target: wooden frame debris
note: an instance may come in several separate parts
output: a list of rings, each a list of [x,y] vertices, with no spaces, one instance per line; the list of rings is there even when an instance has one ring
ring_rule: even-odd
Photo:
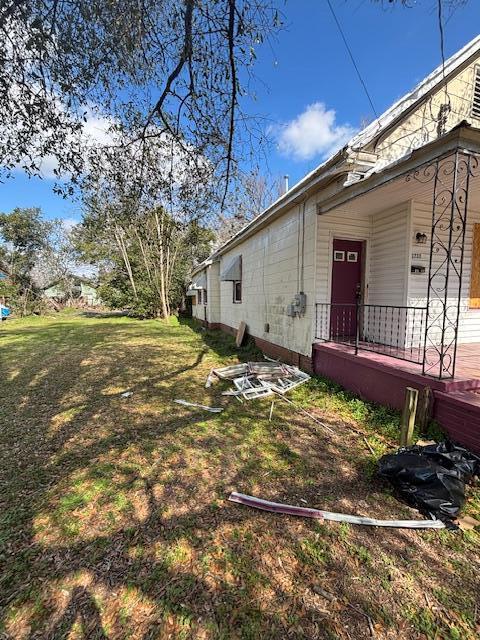
[[[241,347],[242,343],[243,343],[247,327],[246,323],[243,321],[241,321],[238,328],[236,336],[236,346],[237,348]]]
[[[270,360],[263,362],[248,362],[211,370],[206,381],[206,389],[211,386],[215,377],[233,381],[235,390],[227,391],[222,395],[231,396],[241,396],[247,400],[270,396],[274,393],[283,395],[309,380],[310,375],[302,371],[297,367],[275,361]]]
[[[208,406],[187,401],[183,399],[175,399],[174,402],[183,406],[197,408],[214,413],[219,413],[223,411],[223,407],[212,407]]]
[[[418,399],[418,390],[411,387],[406,388],[405,402],[402,414],[400,426],[400,447],[410,446],[412,443]]]

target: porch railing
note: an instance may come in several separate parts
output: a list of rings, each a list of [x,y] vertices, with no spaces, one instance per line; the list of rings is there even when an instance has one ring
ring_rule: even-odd
[[[427,307],[418,307],[366,304],[316,303],[316,327],[315,336],[317,340],[333,342],[351,346],[357,354],[359,350],[369,351],[422,365],[424,358],[425,332],[427,312]]]

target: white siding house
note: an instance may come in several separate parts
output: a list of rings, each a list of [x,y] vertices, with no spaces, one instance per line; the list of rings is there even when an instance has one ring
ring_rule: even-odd
[[[480,150],[480,105],[475,102],[480,94],[480,37],[476,38],[361,132],[343,148],[298,183],[218,250],[194,271],[190,288],[197,293],[193,316],[210,325],[232,332],[245,320],[249,332],[264,349],[308,366],[315,342],[336,339],[362,347],[375,343],[375,350],[399,357],[420,363],[426,341],[435,345],[454,339],[456,344],[480,343],[480,310],[472,302],[473,227],[480,222],[480,177],[474,176]],[[442,184],[450,194],[454,216],[446,204],[443,219],[433,226],[432,221],[441,216]],[[240,282],[223,277],[234,259],[241,259]],[[434,277],[443,269],[446,280],[445,294],[440,293]],[[466,220],[460,222],[463,192],[469,203],[465,205]],[[469,158],[469,179],[465,188],[464,155]],[[444,317],[427,330],[441,312]],[[449,171],[454,155],[458,164]],[[458,179],[447,185],[454,172]]]

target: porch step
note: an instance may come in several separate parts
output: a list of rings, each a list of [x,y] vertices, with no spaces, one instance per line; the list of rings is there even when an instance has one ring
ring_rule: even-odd
[[[448,393],[438,392],[437,393],[438,396],[448,396],[449,399],[460,405],[466,405],[480,409],[480,389],[466,389],[468,390],[456,391],[452,391]]]

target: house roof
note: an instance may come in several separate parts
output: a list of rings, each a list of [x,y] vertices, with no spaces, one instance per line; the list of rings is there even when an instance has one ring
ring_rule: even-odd
[[[346,186],[339,192],[317,203],[317,213],[322,215],[344,204],[399,178],[421,167],[425,167],[434,160],[451,155],[454,151],[459,150],[461,154],[475,156],[480,160],[480,128],[472,126],[468,121],[462,121],[448,132],[436,139],[420,147],[414,149],[409,153],[388,165],[366,173],[364,179]]]
[[[408,111],[413,108],[427,95],[473,56],[480,52],[480,35],[479,35],[445,61],[445,65],[441,64],[410,91],[402,97],[390,107],[380,116],[352,138],[347,145],[353,149],[363,148],[383,133]]]
[[[227,251],[232,248],[248,235],[252,234],[285,209],[301,201],[310,188],[317,187],[320,182],[336,176],[343,170],[345,174],[349,168],[344,164],[351,153],[363,149],[386,131],[431,92],[480,51],[480,35],[472,40],[437,68],[359,133],[355,134],[345,146],[320,164],[312,171],[306,175],[288,191],[247,224],[229,240],[216,250],[209,258],[194,269],[193,274],[205,268]],[[371,166],[371,171],[375,172],[375,167]]]
[[[212,253],[210,257],[202,263],[197,266],[191,273],[194,274],[210,265],[216,260],[226,251],[236,244],[245,236],[252,233],[258,228],[263,226],[280,211],[301,201],[308,190],[316,185],[319,180],[326,180],[336,175],[336,167],[345,157],[345,147],[329,158],[308,174],[297,183],[287,192],[281,196],[271,205],[248,223],[238,232],[224,244]]]
[[[203,270],[207,267],[212,264],[213,261],[211,256],[194,267],[191,272],[192,276]]]

